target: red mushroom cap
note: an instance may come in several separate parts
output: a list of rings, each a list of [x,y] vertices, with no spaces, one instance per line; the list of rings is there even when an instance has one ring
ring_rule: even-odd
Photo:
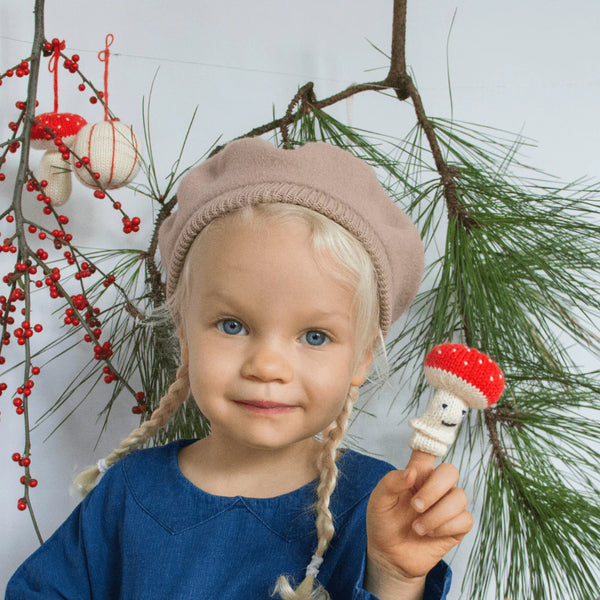
[[[87,123],[85,119],[77,114],[69,113],[58,113],[52,112],[40,114],[34,118],[39,122],[33,124],[31,132],[31,138],[32,146],[36,149],[42,150],[55,149],[54,137],[58,137],[62,139],[63,144],[67,147],[75,141],[76,135],[83,126]],[[55,134],[53,135],[48,130],[50,130]]]
[[[459,344],[446,343],[434,347],[426,357],[424,371],[427,382],[434,388],[451,392],[473,408],[482,409],[494,404],[500,397],[503,391],[505,383],[503,373],[497,364],[485,354],[475,349]]]

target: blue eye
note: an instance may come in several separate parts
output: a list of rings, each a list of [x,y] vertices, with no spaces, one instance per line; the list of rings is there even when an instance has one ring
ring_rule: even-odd
[[[246,329],[240,322],[233,319],[223,319],[217,323],[217,328],[224,333],[231,335],[246,335],[247,333]]]
[[[309,331],[302,336],[301,340],[313,346],[320,346],[325,344],[330,341],[328,336],[324,333],[319,331],[313,330],[314,331]]]

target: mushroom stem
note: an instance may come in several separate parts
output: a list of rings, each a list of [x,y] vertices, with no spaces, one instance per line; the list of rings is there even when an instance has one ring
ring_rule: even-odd
[[[460,398],[451,392],[444,390],[438,389],[429,402],[424,413],[420,417],[409,420],[409,424],[415,430],[409,444],[412,449],[419,450],[437,456],[441,456],[447,452],[448,446],[455,441],[458,428],[469,406]]]
[[[38,170],[37,177],[38,181],[46,180],[48,184],[42,191],[46,196],[50,197],[52,206],[59,206],[65,203],[68,199],[71,193],[72,187],[72,181],[70,163],[63,159],[62,155],[59,151],[53,150],[47,150],[42,156]]]

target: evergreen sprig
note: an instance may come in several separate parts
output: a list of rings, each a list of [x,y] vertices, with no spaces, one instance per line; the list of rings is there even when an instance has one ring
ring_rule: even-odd
[[[506,372],[507,390],[497,405],[472,418],[461,431],[462,453],[459,460],[472,466],[466,471],[477,491],[481,508],[479,527],[463,588],[464,597],[482,600],[495,590],[497,600],[507,597],[542,600],[596,600],[600,586],[600,561],[596,547],[600,534],[599,474],[600,406],[599,371],[587,373],[573,359],[573,349],[599,357],[600,298],[597,292],[597,275],[600,270],[600,213],[597,184],[561,183],[520,162],[519,152],[524,140],[490,128],[429,118],[449,166],[453,170],[459,208],[448,206],[430,154],[426,150],[419,126],[401,140],[354,129],[317,110],[296,120],[291,135],[299,143],[320,139],[349,150],[377,167],[390,194],[413,216],[427,245],[429,289],[421,293],[400,334],[388,345],[392,370],[400,375],[420,374],[422,361],[429,348],[444,341],[457,341],[477,347],[494,357]],[[406,410],[414,410],[428,391],[421,375]]]

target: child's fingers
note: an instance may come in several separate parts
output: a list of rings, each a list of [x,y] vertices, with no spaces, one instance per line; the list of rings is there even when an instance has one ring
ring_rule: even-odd
[[[413,522],[413,528],[420,536],[436,530],[465,512],[468,501],[465,492],[461,489],[457,488],[453,488],[441,499]]]
[[[396,470],[388,473],[382,478],[371,494],[370,505],[378,511],[386,511],[392,509],[398,502],[398,496],[409,491],[415,483],[416,471],[413,469],[407,469],[403,471]]]
[[[429,531],[427,535],[437,537],[453,537],[460,541],[472,528],[474,524],[474,520],[472,514],[465,510],[453,519],[445,523],[441,526],[431,531]]]
[[[412,506],[419,512],[423,512],[427,510],[444,496],[455,486],[458,481],[459,475],[458,469],[449,463],[443,463],[434,470],[414,496],[412,500]]]

